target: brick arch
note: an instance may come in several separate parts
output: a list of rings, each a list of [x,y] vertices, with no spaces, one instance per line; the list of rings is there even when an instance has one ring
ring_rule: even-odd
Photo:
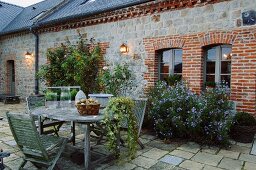
[[[201,33],[203,34],[198,35],[198,37],[200,44],[202,47],[205,46],[216,44],[231,44],[231,46],[234,42],[236,38],[236,34],[235,34],[232,32],[225,31],[219,32],[221,31],[217,31],[215,32]]]
[[[173,48],[183,48],[185,44],[185,39],[181,37],[177,36],[171,36],[173,37],[168,37],[148,38],[144,38],[143,43],[144,41],[144,45],[147,55],[147,57],[144,62],[148,69],[148,71],[144,73],[144,77],[148,82],[147,86],[145,87],[145,91],[146,90],[151,87],[155,85],[154,84],[158,79],[158,64],[157,51],[162,49]]]
[[[159,41],[157,41],[153,42],[154,50],[156,51],[161,49],[172,48],[183,48],[184,44],[185,44],[185,40],[183,39],[174,38],[172,39],[166,39]]]

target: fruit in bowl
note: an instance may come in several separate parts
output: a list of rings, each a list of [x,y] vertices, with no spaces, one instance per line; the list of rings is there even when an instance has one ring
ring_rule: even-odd
[[[76,104],[77,109],[81,116],[82,115],[97,115],[99,111],[100,107],[100,105],[97,100],[90,98],[88,99],[80,99]]]

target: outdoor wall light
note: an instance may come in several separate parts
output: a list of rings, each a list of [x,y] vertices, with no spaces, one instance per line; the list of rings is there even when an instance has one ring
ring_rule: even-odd
[[[128,53],[129,50],[127,45],[124,43],[120,46],[120,52],[123,53],[121,54]]]
[[[26,59],[31,58],[32,54],[27,51],[25,54],[25,57]]]

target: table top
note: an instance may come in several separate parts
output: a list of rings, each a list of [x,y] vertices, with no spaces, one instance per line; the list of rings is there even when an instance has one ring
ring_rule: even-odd
[[[84,123],[92,123],[101,121],[104,117],[105,116],[101,114],[97,115],[93,115],[83,116],[80,115],[75,107],[59,108],[48,108],[44,106],[43,106],[35,109],[31,110],[31,114],[36,116],[40,116],[61,121],[72,121]],[[102,112],[102,110],[99,111]]]

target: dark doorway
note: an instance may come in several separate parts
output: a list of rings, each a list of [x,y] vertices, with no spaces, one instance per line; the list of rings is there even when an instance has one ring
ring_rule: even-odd
[[[15,67],[14,60],[8,60],[7,63],[7,94],[15,95]]]

